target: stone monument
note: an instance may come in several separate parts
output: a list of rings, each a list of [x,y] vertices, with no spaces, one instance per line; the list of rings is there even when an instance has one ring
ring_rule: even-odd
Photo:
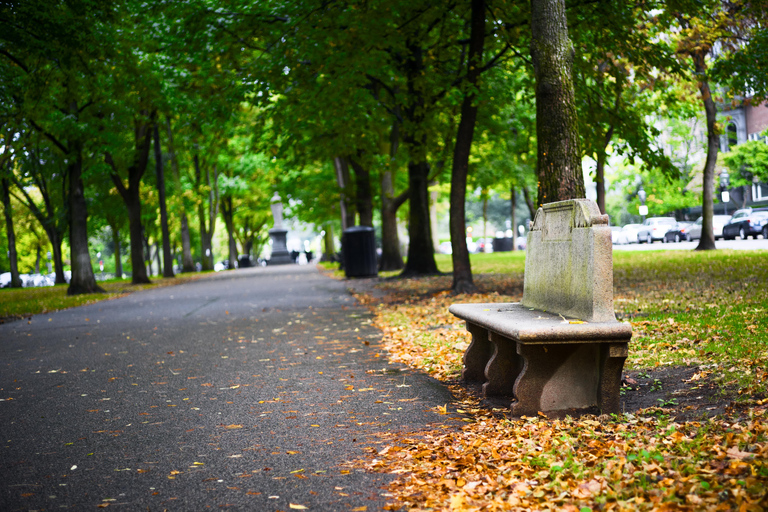
[[[287,229],[283,228],[283,208],[279,194],[276,191],[271,199],[271,207],[273,218],[273,228],[269,230],[269,234],[272,241],[272,248],[271,255],[267,263],[269,265],[277,265],[293,263],[292,259],[286,245]]]

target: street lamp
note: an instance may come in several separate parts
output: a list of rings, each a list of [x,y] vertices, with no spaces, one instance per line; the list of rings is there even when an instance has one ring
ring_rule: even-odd
[[[730,176],[727,170],[723,170],[720,175],[720,182],[721,200],[723,204],[724,211],[724,215],[727,215],[727,204],[730,200],[729,195],[728,188],[730,184]]]
[[[641,206],[639,208],[639,213],[642,217],[643,224],[648,213],[648,208],[645,203],[646,199],[646,193],[641,184],[639,189],[637,195],[641,202]]]

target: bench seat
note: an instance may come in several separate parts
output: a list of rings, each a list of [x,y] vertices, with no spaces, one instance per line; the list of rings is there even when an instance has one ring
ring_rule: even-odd
[[[575,412],[596,409],[604,413],[618,413],[619,406],[621,374],[632,334],[630,325],[618,322],[574,323],[580,321],[526,307],[519,303],[455,304],[450,307],[450,313],[466,321],[473,340],[464,355],[462,377],[465,381],[482,383],[483,395],[487,397],[507,397],[512,399],[511,410],[514,415],[535,415],[539,412]]]

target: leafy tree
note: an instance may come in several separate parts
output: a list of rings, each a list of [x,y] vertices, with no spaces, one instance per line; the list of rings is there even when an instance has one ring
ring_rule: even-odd
[[[104,57],[109,51],[114,35],[110,22],[114,15],[112,2],[95,3],[79,0],[52,4],[38,0],[0,6],[0,19],[4,20],[0,34],[0,55],[2,59],[3,82],[12,86],[3,88],[2,104],[14,104],[20,117],[46,138],[60,151],[67,164],[66,174],[72,273],[68,294],[103,292],[96,283],[88,250],[87,211],[83,182],[84,154],[95,133],[95,109],[102,99],[99,78],[104,70]]]

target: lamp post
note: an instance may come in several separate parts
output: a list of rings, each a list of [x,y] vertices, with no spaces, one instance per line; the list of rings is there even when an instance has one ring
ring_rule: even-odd
[[[648,208],[645,203],[646,199],[646,193],[643,188],[641,184],[639,189],[637,195],[641,202],[641,206],[639,208],[639,212],[642,217],[643,224],[645,222],[646,216],[648,212]]]
[[[728,188],[730,184],[730,176],[727,170],[723,170],[720,175],[720,182],[721,200],[723,204],[724,215],[727,215],[727,204],[730,200],[729,195]]]

